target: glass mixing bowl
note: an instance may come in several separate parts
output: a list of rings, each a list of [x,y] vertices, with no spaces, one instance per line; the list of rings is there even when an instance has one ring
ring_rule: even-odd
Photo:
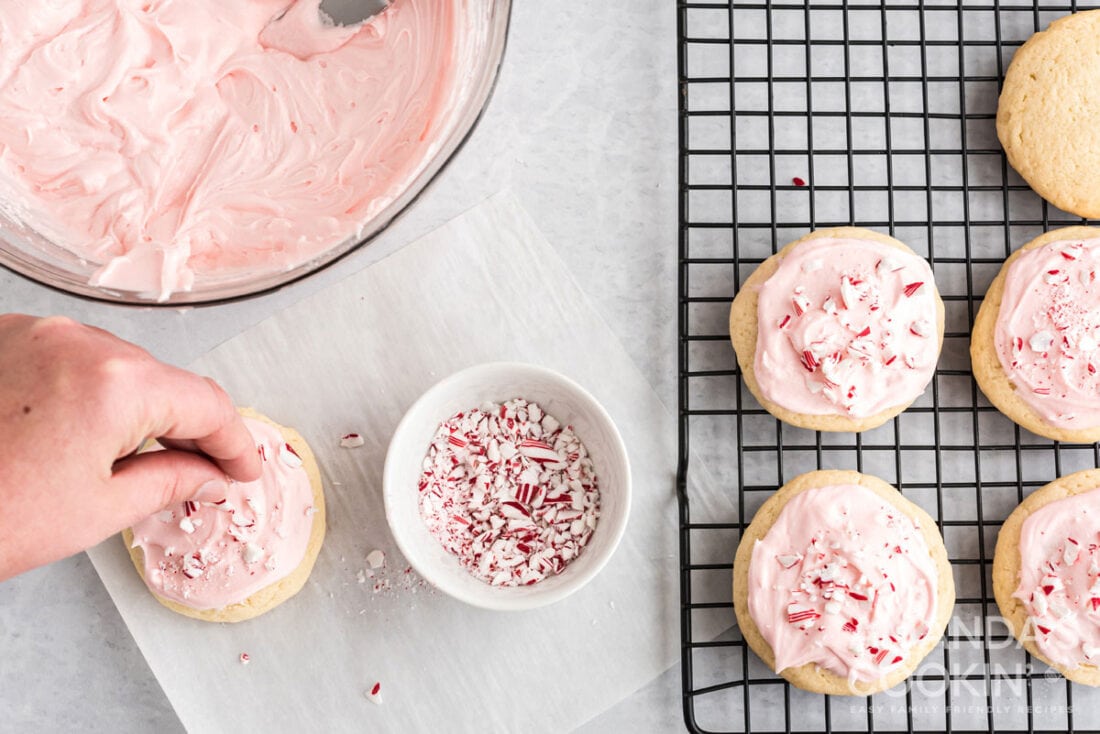
[[[409,181],[405,189],[360,228],[357,234],[313,258],[288,269],[257,270],[217,277],[197,276],[192,290],[174,292],[165,300],[157,301],[154,294],[111,289],[91,285],[89,281],[99,265],[87,261],[25,224],[0,205],[0,264],[44,285],[78,295],[111,302],[148,305],[202,304],[253,295],[274,289],[311,274],[364,245],[377,235],[417,197],[445,166],[474,128],[492,92],[504,51],[512,0],[450,0],[456,4],[467,27],[458,50],[461,83],[456,86],[456,99],[437,150],[428,151],[417,175]]]

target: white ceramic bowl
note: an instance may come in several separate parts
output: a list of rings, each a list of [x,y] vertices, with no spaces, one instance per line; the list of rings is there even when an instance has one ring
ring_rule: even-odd
[[[629,460],[620,434],[603,407],[577,383],[551,370],[528,364],[503,362],[482,364],[461,371],[437,383],[414,403],[397,427],[389,446],[384,469],[383,490],[387,520],[400,550],[418,573],[440,590],[467,604],[494,610],[520,610],[542,606],[560,600],[584,586],[603,568],[620,542],[629,515],[631,484]],[[425,455],[440,423],[458,412],[477,407],[486,401],[501,402],[518,397],[534,402],[565,425],[573,425],[577,435],[589,451],[599,482],[601,501],[600,521],[585,549],[560,573],[529,586],[494,587],[474,577],[430,534],[419,513],[417,485]]]

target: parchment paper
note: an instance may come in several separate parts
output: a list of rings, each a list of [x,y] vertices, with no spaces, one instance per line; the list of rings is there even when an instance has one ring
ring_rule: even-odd
[[[328,498],[329,534],[309,583],[297,597],[257,620],[233,625],[210,625],[177,616],[156,603],[137,577],[117,537],[89,551],[95,566],[184,725],[192,732],[313,731],[564,731],[577,726],[646,683],[675,660],[678,630],[674,477],[676,445],[675,422],[571,278],[565,265],[510,195],[502,193],[371,268],[274,316],[214,350],[191,367],[218,379],[237,400],[300,430],[318,454]],[[524,613],[495,613],[470,608],[430,588],[405,566],[386,526],[381,495],[381,475],[387,442],[404,411],[424,390],[451,372],[478,362],[513,358],[547,366],[578,380],[607,408],[623,434],[632,462],[634,501],[629,528],[615,557],[590,586],[556,605]],[[365,435],[364,448],[341,449],[338,437],[352,430]],[[372,574],[364,556],[375,547],[386,552],[386,565]],[[380,681],[384,704],[369,703],[363,692]],[[252,657],[247,667],[237,661],[243,651]]]

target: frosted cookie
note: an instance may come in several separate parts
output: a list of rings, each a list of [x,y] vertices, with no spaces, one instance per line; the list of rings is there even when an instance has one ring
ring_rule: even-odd
[[[157,600],[175,612],[201,620],[216,622],[238,622],[263,614],[296,594],[304,585],[312,569],[325,535],[325,505],[319,470],[311,450],[299,434],[253,412],[242,409],[246,425],[256,441],[261,456],[263,475],[255,482],[230,482],[227,498],[216,502],[192,502],[166,509],[122,533],[136,568]]]
[[[971,356],[974,375],[984,394],[1003,414],[1032,432],[1055,440],[1086,443],[1100,440],[1100,317],[1100,283],[1096,283],[1100,262],[1100,228],[1070,227],[1045,233],[1010,256],[989,288],[977,316],[972,333]]]
[[[730,335],[747,387],[767,411],[787,424],[820,431],[862,431],[874,428],[903,411],[924,391],[934,374],[944,334],[944,311],[929,264],[896,239],[862,228],[845,227],[815,231],[790,244],[761,264],[745,283],[731,305]]]
[[[852,471],[814,471],[795,478],[777,491],[758,511],[741,539],[734,563],[733,599],[738,625],[746,642],[767,665],[797,687],[813,692],[838,695],[866,695],[893,687],[905,679],[939,641],[951,616],[955,597],[952,573],[943,542],[932,518],[881,479]]]
[[[999,101],[996,122],[997,133],[1009,162],[1039,195],[1061,209],[1089,218],[1100,217],[1100,154],[1095,121],[1100,115],[1100,98],[1093,93],[1100,81],[1100,56],[1095,52],[1100,34],[1100,11],[1093,10],[1070,15],[1054,21],[1047,30],[1035,34],[1016,52],[1006,74]]]
[[[1100,470],[1093,469],[1070,474],[1044,486],[1027,497],[1004,522],[997,540],[993,568],[994,593],[1000,611],[1012,632],[1029,653],[1056,669],[1071,681],[1100,687],[1100,547],[1097,543],[1097,531],[1100,526]]]

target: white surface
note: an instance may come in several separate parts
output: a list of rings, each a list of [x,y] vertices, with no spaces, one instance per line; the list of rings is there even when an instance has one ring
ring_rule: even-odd
[[[573,275],[667,406],[675,403],[676,174],[675,7],[658,1],[609,0],[572,11],[555,4],[516,2],[505,61],[498,87],[478,130],[440,178],[403,217],[376,242],[319,275],[272,295],[215,308],[180,311],[118,308],[69,298],[0,271],[0,310],[65,314],[109,329],[148,348],[159,357],[183,365],[279,309],[358,271],[506,186],[511,189],[568,264]],[[0,668],[0,721],[14,729],[108,731],[180,731],[179,723],[88,561],[81,555],[0,585],[0,632],[4,661]],[[584,727],[591,731],[670,731],[681,728],[678,675],[670,672]],[[665,635],[677,635],[675,619],[666,625]]]
[[[676,529],[672,486],[676,457],[674,422],[556,256],[511,197],[502,193],[374,266],[264,321],[201,358],[191,367],[218,380],[236,399],[301,432],[316,453],[326,488],[329,530],[310,580],[299,596],[251,623],[211,626],[167,612],[148,595],[117,537],[88,552],[183,724],[192,732],[271,731],[290,721],[303,726],[320,709],[332,731],[351,731],[366,721],[381,731],[504,731],[559,732],[577,726],[656,676],[675,659],[676,578]],[[602,573],[583,591],[548,607],[508,615],[470,608],[420,582],[391,540],[381,499],[382,472],[387,444],[408,407],[443,374],[505,357],[547,366],[584,384],[621,428],[638,488],[628,534]],[[544,382],[533,381],[530,395],[567,420],[574,416],[598,443],[599,431],[573,396],[552,399]],[[367,553],[378,546],[387,553],[386,569],[357,584]],[[385,708],[366,710],[359,693],[379,680],[387,691]],[[368,444],[351,452],[339,446],[339,437],[351,429],[363,434]],[[418,472],[412,472],[404,489],[413,498]],[[539,696],[501,696],[506,691],[541,691]],[[253,657],[246,670],[236,660],[242,651]],[[376,593],[371,586],[379,582],[393,585]],[[430,706],[424,704],[424,690],[432,690]],[[515,388],[504,379],[497,389]],[[455,406],[443,399],[444,414]]]
[[[587,390],[560,373],[532,364],[513,362],[489,362],[468,367],[436,383],[414,402],[396,428],[387,450],[383,476],[383,495],[387,521],[393,538],[413,568],[438,590],[477,607],[506,611],[532,609],[562,600],[587,585],[611,559],[625,531],[631,508],[631,476],[630,461],[620,433],[604,407]],[[431,534],[421,516],[419,495],[408,490],[420,481],[426,451],[443,420],[488,402],[501,404],[518,397],[534,403],[564,426],[572,426],[591,458],[599,484],[600,504],[599,524],[581,554],[558,575],[549,576],[533,586],[493,587],[473,575]],[[570,350],[574,359],[592,359],[595,350]],[[515,256],[506,248],[498,255],[504,259]],[[489,237],[503,235],[505,230],[488,231]],[[599,318],[591,311],[588,319],[595,321]],[[668,413],[658,409],[658,417],[664,418]],[[539,306],[535,322],[545,309]],[[575,293],[571,282],[566,290]],[[648,517],[641,532],[648,527]]]

